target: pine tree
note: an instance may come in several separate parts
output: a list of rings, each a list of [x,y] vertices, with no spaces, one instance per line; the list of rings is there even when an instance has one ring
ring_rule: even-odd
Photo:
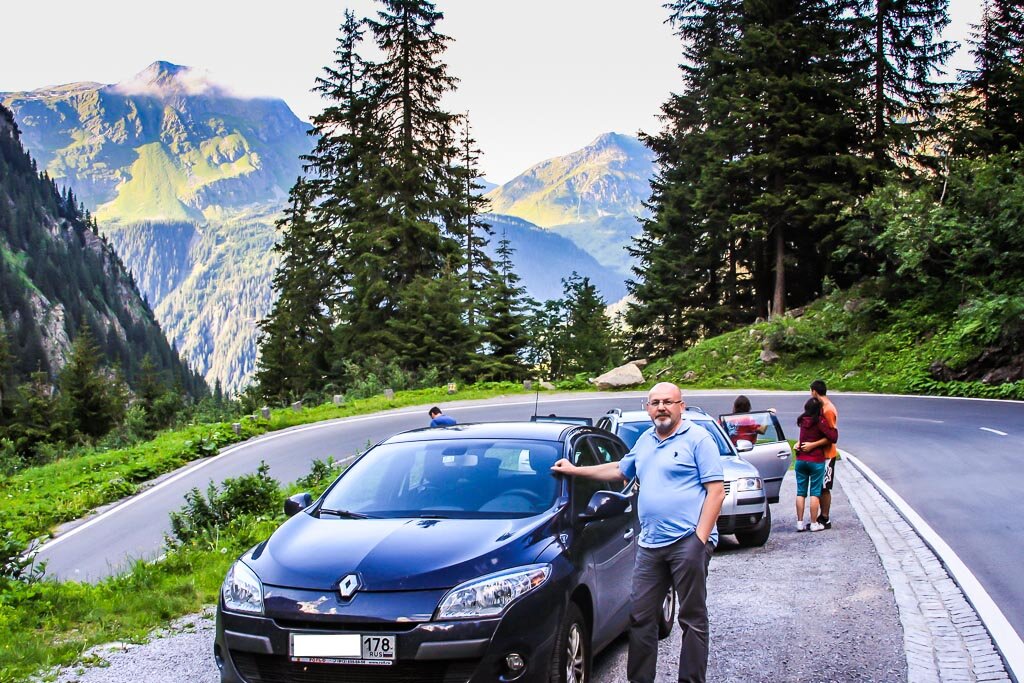
[[[436,360],[447,367],[464,365],[473,346],[467,289],[456,280],[481,264],[461,248],[465,244],[475,251],[480,239],[473,216],[479,203],[463,196],[475,177],[461,166],[455,132],[456,117],[440,108],[441,98],[456,85],[441,59],[449,39],[435,30],[442,16],[429,1],[382,0],[376,20],[360,20],[346,12],[332,64],[316,84],[329,105],[314,121],[315,149],[306,159],[306,175],[292,190],[292,212],[282,224],[282,264],[275,278],[279,301],[264,323],[258,380],[265,395],[294,395],[321,388],[325,382],[352,382],[347,373],[379,363],[379,358],[390,357],[404,370],[414,375]],[[381,59],[372,62],[360,56],[364,36],[370,37]],[[426,325],[421,314],[443,322],[443,327]],[[454,301],[428,301],[424,298],[456,296]],[[441,358],[433,354],[441,345],[447,349]],[[463,356],[457,361],[450,354],[456,350]]]
[[[610,320],[605,313],[606,303],[590,280],[574,271],[569,277],[562,280],[564,298],[547,301],[535,311],[527,325],[535,345],[534,360],[538,364],[546,364],[553,378],[570,377],[580,373],[596,374],[616,363],[622,355],[613,342],[614,336]]]
[[[858,154],[860,146],[860,82],[847,60],[850,35],[841,6],[822,0],[708,0],[671,4],[671,21],[684,41],[684,95],[674,95],[663,108],[664,132],[644,139],[658,156],[659,172],[652,186],[651,217],[632,251],[640,264],[630,288],[637,301],[627,312],[638,350],[660,352],[689,343],[760,314],[784,312],[790,297],[802,303],[818,295],[828,262],[826,251],[842,223],[842,209],[860,192],[864,161]]]
[[[452,196],[451,189],[459,184],[453,177],[452,160],[458,157],[454,133],[455,116],[441,109],[441,98],[455,87],[456,80],[448,75],[442,56],[450,39],[435,30],[443,15],[425,0],[382,0],[377,19],[366,22],[383,59],[367,68],[371,102],[372,129],[382,133],[380,152],[381,165],[370,189],[372,203],[383,210],[377,212],[372,230],[354,231],[347,258],[354,273],[350,297],[358,315],[349,319],[349,349],[372,354],[385,354],[399,342],[393,335],[368,339],[368,330],[409,330],[418,328],[413,311],[419,309],[420,284],[410,290],[411,304],[406,306],[405,289],[418,280],[434,280],[458,260],[461,249],[456,237],[460,233],[465,211],[460,195]],[[399,356],[397,361],[411,371],[417,369],[417,358]],[[425,345],[431,343],[432,329],[419,325],[418,333]]]
[[[481,290],[480,348],[474,362],[474,376],[481,381],[505,380],[516,381],[524,379],[528,373],[525,360],[530,342],[527,332],[528,309],[535,304],[527,295],[525,287],[520,286],[520,277],[515,273],[512,258],[514,251],[507,236],[503,233],[496,250],[495,276],[488,281]]]
[[[330,295],[334,288],[331,269],[331,241],[318,232],[309,219],[308,196],[309,185],[300,179],[291,190],[292,203],[277,227],[285,233],[275,248],[281,255],[281,260],[272,282],[278,296],[268,317],[261,322],[260,357],[256,378],[264,396],[287,400],[299,398],[308,392],[322,389],[328,369],[331,346],[331,320],[329,316]]]
[[[1024,7],[1016,0],[985,0],[980,22],[975,26],[971,41],[976,68],[961,73],[960,83],[962,90],[958,99],[959,127],[965,130],[953,139],[956,144],[962,137],[966,144],[957,144],[957,151],[979,152],[983,154],[1020,150],[1024,144],[1024,70],[1021,66],[1024,61]]]
[[[942,74],[942,66],[956,48],[952,42],[938,40],[938,36],[949,23],[948,0],[860,0],[856,9],[858,17],[854,24],[857,37],[853,61],[859,67],[853,72],[864,80],[870,118],[867,149],[874,159],[876,169],[882,171],[910,160],[920,160],[921,142],[936,135],[941,111],[941,97],[948,88],[936,79]]]
[[[45,443],[62,441],[65,437],[65,424],[61,417],[47,373],[39,371],[31,374],[29,381],[18,386],[14,402],[11,424],[8,429],[8,433],[14,442],[16,451],[23,460],[30,463],[37,459],[39,445]]]
[[[483,186],[479,181],[479,162],[481,154],[471,134],[468,114],[462,117],[458,146],[460,159],[452,165],[452,179],[455,183],[451,192],[452,196],[459,198],[462,204],[461,217],[464,224],[452,226],[448,231],[461,237],[467,296],[466,302],[467,324],[471,330],[476,330],[481,312],[481,291],[495,276],[495,266],[485,249],[493,235],[493,228],[480,216],[488,211],[489,202],[482,194]]]
[[[83,323],[69,353],[68,360],[59,377],[60,402],[68,421],[69,429],[80,434],[95,438],[104,436],[118,423],[125,410],[125,393],[118,378],[107,379],[102,370],[100,350],[89,326]]]
[[[740,33],[741,3],[716,1],[671,4],[670,21],[683,39],[683,94],[673,94],[662,108],[663,132],[641,138],[655,153],[658,165],[648,206],[653,216],[643,222],[643,231],[629,250],[637,261],[633,278],[627,284],[633,297],[626,314],[635,350],[644,355],[661,355],[720,330],[721,321],[742,321],[744,304],[750,308],[750,285],[741,283],[740,273],[754,270],[749,255],[740,269],[743,231],[732,225],[731,214],[742,204],[745,188],[729,181],[723,160],[739,158],[743,148],[741,138],[729,125],[732,103],[726,91],[736,83],[735,65]],[[704,183],[719,187],[705,189]]]

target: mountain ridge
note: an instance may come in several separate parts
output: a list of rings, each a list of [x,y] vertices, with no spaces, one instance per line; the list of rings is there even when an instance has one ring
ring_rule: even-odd
[[[86,324],[91,329],[108,364],[121,369],[130,383],[135,379],[147,354],[156,367],[194,396],[205,389],[201,381],[190,372],[162,332],[150,307],[145,303],[132,277],[113,248],[96,231],[96,224],[80,211],[74,193],[67,189],[62,191],[44,174],[40,174],[31,156],[24,150],[13,114],[0,104],[0,329],[13,349],[13,373],[17,381],[25,381],[34,371],[44,370],[52,381],[65,363],[72,344]]]
[[[602,265],[613,269],[624,279],[630,277],[634,262],[626,250],[641,230],[641,220],[649,215],[644,204],[650,196],[650,182],[655,170],[653,153],[636,137],[608,131],[580,150],[537,163],[511,180],[486,194],[493,212],[518,217],[562,235],[590,254]]]

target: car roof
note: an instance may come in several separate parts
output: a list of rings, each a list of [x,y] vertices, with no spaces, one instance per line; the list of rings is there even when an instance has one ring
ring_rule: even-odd
[[[619,422],[631,422],[650,421],[650,417],[646,410],[638,410],[624,411],[616,410],[609,412],[609,416],[613,414],[617,416]],[[692,406],[687,406],[684,416],[689,419],[700,419],[709,420],[713,419],[709,414],[700,407]]]
[[[541,422],[512,421],[506,422],[471,423],[453,425],[440,428],[423,428],[399,433],[386,439],[381,443],[399,443],[425,441],[472,439],[527,439],[553,441],[563,441],[572,433],[578,431],[597,432],[604,433],[604,431],[577,425],[558,422]]]

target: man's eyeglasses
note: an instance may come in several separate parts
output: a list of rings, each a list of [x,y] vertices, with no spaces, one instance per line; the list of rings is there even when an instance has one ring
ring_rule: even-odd
[[[662,400],[657,399],[648,401],[647,406],[658,407],[663,405],[667,407],[676,404],[682,403],[682,400]]]

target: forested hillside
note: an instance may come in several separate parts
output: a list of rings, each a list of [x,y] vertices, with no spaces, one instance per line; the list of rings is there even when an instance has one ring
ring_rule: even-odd
[[[717,0],[704,3],[671,5],[670,21],[682,39],[682,89],[663,104],[664,130],[644,138],[657,155],[658,169],[650,204],[653,213],[632,251],[640,264],[629,287],[636,300],[627,316],[634,346],[646,354],[664,356],[760,318],[775,318],[835,290],[870,283],[870,324],[878,331],[892,324],[905,332],[886,337],[909,354],[942,328],[953,335],[930,360],[932,380],[983,379],[990,382],[1011,381],[1018,373],[990,373],[995,367],[1020,365],[1024,269],[1024,203],[1021,195],[1024,129],[1024,11],[1018,1],[988,1],[968,45],[976,61],[972,70],[944,76],[944,65],[954,47],[938,37],[949,21],[945,0],[860,3],[852,22],[847,4],[833,1],[745,3]],[[921,329],[907,320],[936,315],[946,324]],[[820,348],[823,359],[845,353],[841,346]]]
[[[635,137],[616,133],[605,133],[580,150],[536,164],[515,178],[485,195],[493,212],[516,216],[566,237],[624,280],[634,264],[626,249],[641,230],[640,221],[648,216],[644,203],[650,196],[650,181],[655,170],[653,153]]]
[[[240,97],[207,78],[200,70],[160,61],[118,84],[76,83],[0,95],[20,123],[26,145],[49,176],[75,189],[77,198],[97,216],[102,230],[133,274],[161,324],[187,360],[209,380],[235,390],[241,388],[254,369],[256,322],[268,312],[272,301],[270,278],[277,261],[270,249],[275,239],[274,226],[289,188],[301,171],[300,156],[309,151],[308,125],[296,117],[281,99]]]
[[[607,362],[619,352],[661,358],[760,319],[775,319],[837,290],[865,286],[871,293],[871,325],[902,327],[917,305],[953,324],[942,328],[962,344],[941,343],[929,364],[930,381],[1012,381],[1021,350],[1022,225],[1020,191],[1024,106],[1024,19],[1018,2],[990,0],[970,42],[975,68],[950,76],[943,68],[955,47],[939,38],[949,20],[946,0],[846,3],[829,0],[716,1],[668,5],[669,21],[680,38],[681,89],[662,105],[662,130],[641,136],[657,162],[642,229],[628,250],[633,262],[621,347],[610,330],[572,327],[593,319],[592,283],[571,274],[563,279],[563,299],[538,304],[515,296],[516,325],[500,324],[487,314],[506,275],[482,248],[496,237],[481,217],[489,207],[475,196],[477,152],[466,120],[442,110],[439,102],[455,85],[442,60],[448,38],[436,30],[443,16],[432,4],[382,0],[379,19],[345,18],[333,63],[318,82],[329,108],[313,123],[318,141],[306,176],[291,189],[291,209],[282,222],[281,263],[274,283],[282,298],[265,323],[260,391],[276,397],[350,387],[363,374],[386,374],[403,380],[509,378],[531,371],[561,377]],[[536,221],[602,220],[588,199],[611,192],[611,183],[588,185],[587,160],[624,171],[616,156],[596,153],[569,163],[546,163],[490,195],[497,211],[539,212]],[[497,330],[514,331],[515,352],[491,375]],[[921,341],[917,333],[890,335],[911,355]],[[593,249],[594,229],[570,235]],[[835,358],[843,348],[824,345],[820,355]],[[590,355],[567,364],[567,348]],[[623,140],[597,140],[594,148],[611,148]],[[616,349],[600,362],[595,349]],[[558,180],[550,194],[542,178]],[[625,207],[640,201],[625,191]]]
[[[11,420],[25,427],[18,414],[25,414],[34,400],[52,398],[54,385],[76,359],[103,366],[113,387],[122,379],[131,387],[139,387],[147,375],[185,395],[200,396],[207,390],[203,379],[191,372],[165,338],[150,309],[116,254],[99,232],[95,219],[82,209],[71,189],[59,189],[24,150],[11,112],[0,105],[0,398],[0,440],[5,433],[4,426]],[[32,427],[44,431],[56,426],[45,421]],[[118,402],[123,413],[127,395]]]

